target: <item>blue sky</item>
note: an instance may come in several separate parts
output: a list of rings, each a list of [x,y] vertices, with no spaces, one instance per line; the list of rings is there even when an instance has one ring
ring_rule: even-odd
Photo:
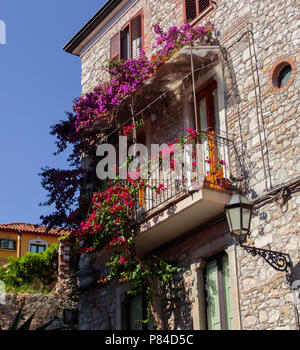
[[[46,199],[46,193],[41,186],[38,174],[43,166],[66,168],[65,156],[52,156],[55,149],[55,138],[49,134],[50,126],[64,118],[64,111],[71,111],[73,99],[81,94],[80,78],[81,74],[80,58],[66,53],[61,49],[64,45],[104,4],[106,0],[54,0],[50,1],[32,0],[0,0],[0,19],[6,23],[6,45],[0,45],[0,154],[1,158],[0,173],[0,223],[19,222],[40,223],[40,214],[46,214],[51,210],[46,207],[40,207],[38,204]]]

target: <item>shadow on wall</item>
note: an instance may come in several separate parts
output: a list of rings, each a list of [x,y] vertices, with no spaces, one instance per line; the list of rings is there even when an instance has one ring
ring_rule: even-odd
[[[296,265],[293,266],[293,270],[295,278],[295,279],[296,284],[298,280],[298,284],[299,294],[300,292],[300,261],[298,261]]]
[[[78,328],[81,330],[113,330],[113,324],[111,316],[115,314],[115,304],[110,298],[113,292],[107,293],[99,291],[99,287],[91,288],[83,292],[81,292],[79,302],[79,317]],[[107,287],[110,288],[111,286]]]
[[[192,306],[192,285],[186,285],[183,276],[183,272],[174,277],[174,284],[171,289],[172,293],[168,297],[169,300],[165,302],[165,308],[166,322],[168,319],[168,329],[172,329],[177,330],[179,329],[184,330],[188,330],[193,329]]]

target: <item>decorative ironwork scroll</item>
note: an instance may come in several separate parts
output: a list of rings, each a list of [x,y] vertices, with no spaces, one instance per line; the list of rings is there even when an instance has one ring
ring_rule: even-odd
[[[246,242],[247,238],[250,238],[251,236],[250,230],[249,232],[244,232],[240,231],[237,233],[235,232],[231,233],[235,240],[242,246],[242,243]]]
[[[270,250],[263,249],[261,248],[251,247],[240,244],[240,245],[246,252],[251,254],[252,256],[256,256],[258,255],[262,257],[265,261],[275,269],[278,271],[286,272],[286,278],[289,283],[291,283],[294,279],[294,277],[292,271],[292,263],[289,254],[284,253]]]

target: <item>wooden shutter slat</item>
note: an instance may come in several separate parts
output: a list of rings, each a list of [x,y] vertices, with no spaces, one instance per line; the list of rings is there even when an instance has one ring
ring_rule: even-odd
[[[113,59],[118,59],[120,56],[120,33],[117,33],[112,39],[111,37],[110,46],[110,58]]]
[[[131,20],[131,50],[132,58],[136,58],[140,57],[140,52],[142,49],[142,16],[143,15],[139,14]]]
[[[185,6],[186,20],[189,21],[194,20],[192,19],[196,18],[197,14],[196,4],[196,0],[186,0],[185,2]]]
[[[199,14],[205,10],[210,6],[210,0],[197,0],[200,2],[198,3],[199,9]]]

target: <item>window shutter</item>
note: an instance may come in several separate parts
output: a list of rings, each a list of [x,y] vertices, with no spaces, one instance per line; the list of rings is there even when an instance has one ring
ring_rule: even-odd
[[[110,46],[110,59],[119,59],[120,57],[120,33],[117,33],[112,39],[111,37]]]
[[[129,329],[132,330],[143,330],[143,325],[140,321],[144,320],[143,319],[142,300],[142,295],[140,294],[141,295],[134,296],[130,299],[129,306]]]
[[[0,248],[5,249],[12,250],[16,250],[16,241],[14,240],[4,239],[0,239]]]
[[[140,56],[140,52],[142,49],[142,16],[143,15],[139,14],[131,20],[131,57],[134,58],[139,58]]]
[[[121,43],[121,49],[120,58],[126,60],[130,58],[130,41],[129,36],[130,38],[129,29],[129,25],[124,29],[122,30],[120,35]]]
[[[186,20],[189,21],[194,20],[192,19],[196,18],[197,14],[196,4],[196,0],[185,0],[185,8]]]
[[[210,6],[210,0],[198,0],[199,2],[198,7],[199,5],[199,14],[205,10]]]
[[[207,300],[208,327],[211,330],[221,330],[221,322],[219,300],[218,272],[217,261],[213,260],[207,264],[206,271],[206,278]]]
[[[222,258],[222,269],[223,279],[224,293],[225,309],[226,317],[227,329],[232,331],[233,327],[233,320],[231,304],[231,292],[230,283],[229,264],[228,257],[229,256],[225,255]]]

